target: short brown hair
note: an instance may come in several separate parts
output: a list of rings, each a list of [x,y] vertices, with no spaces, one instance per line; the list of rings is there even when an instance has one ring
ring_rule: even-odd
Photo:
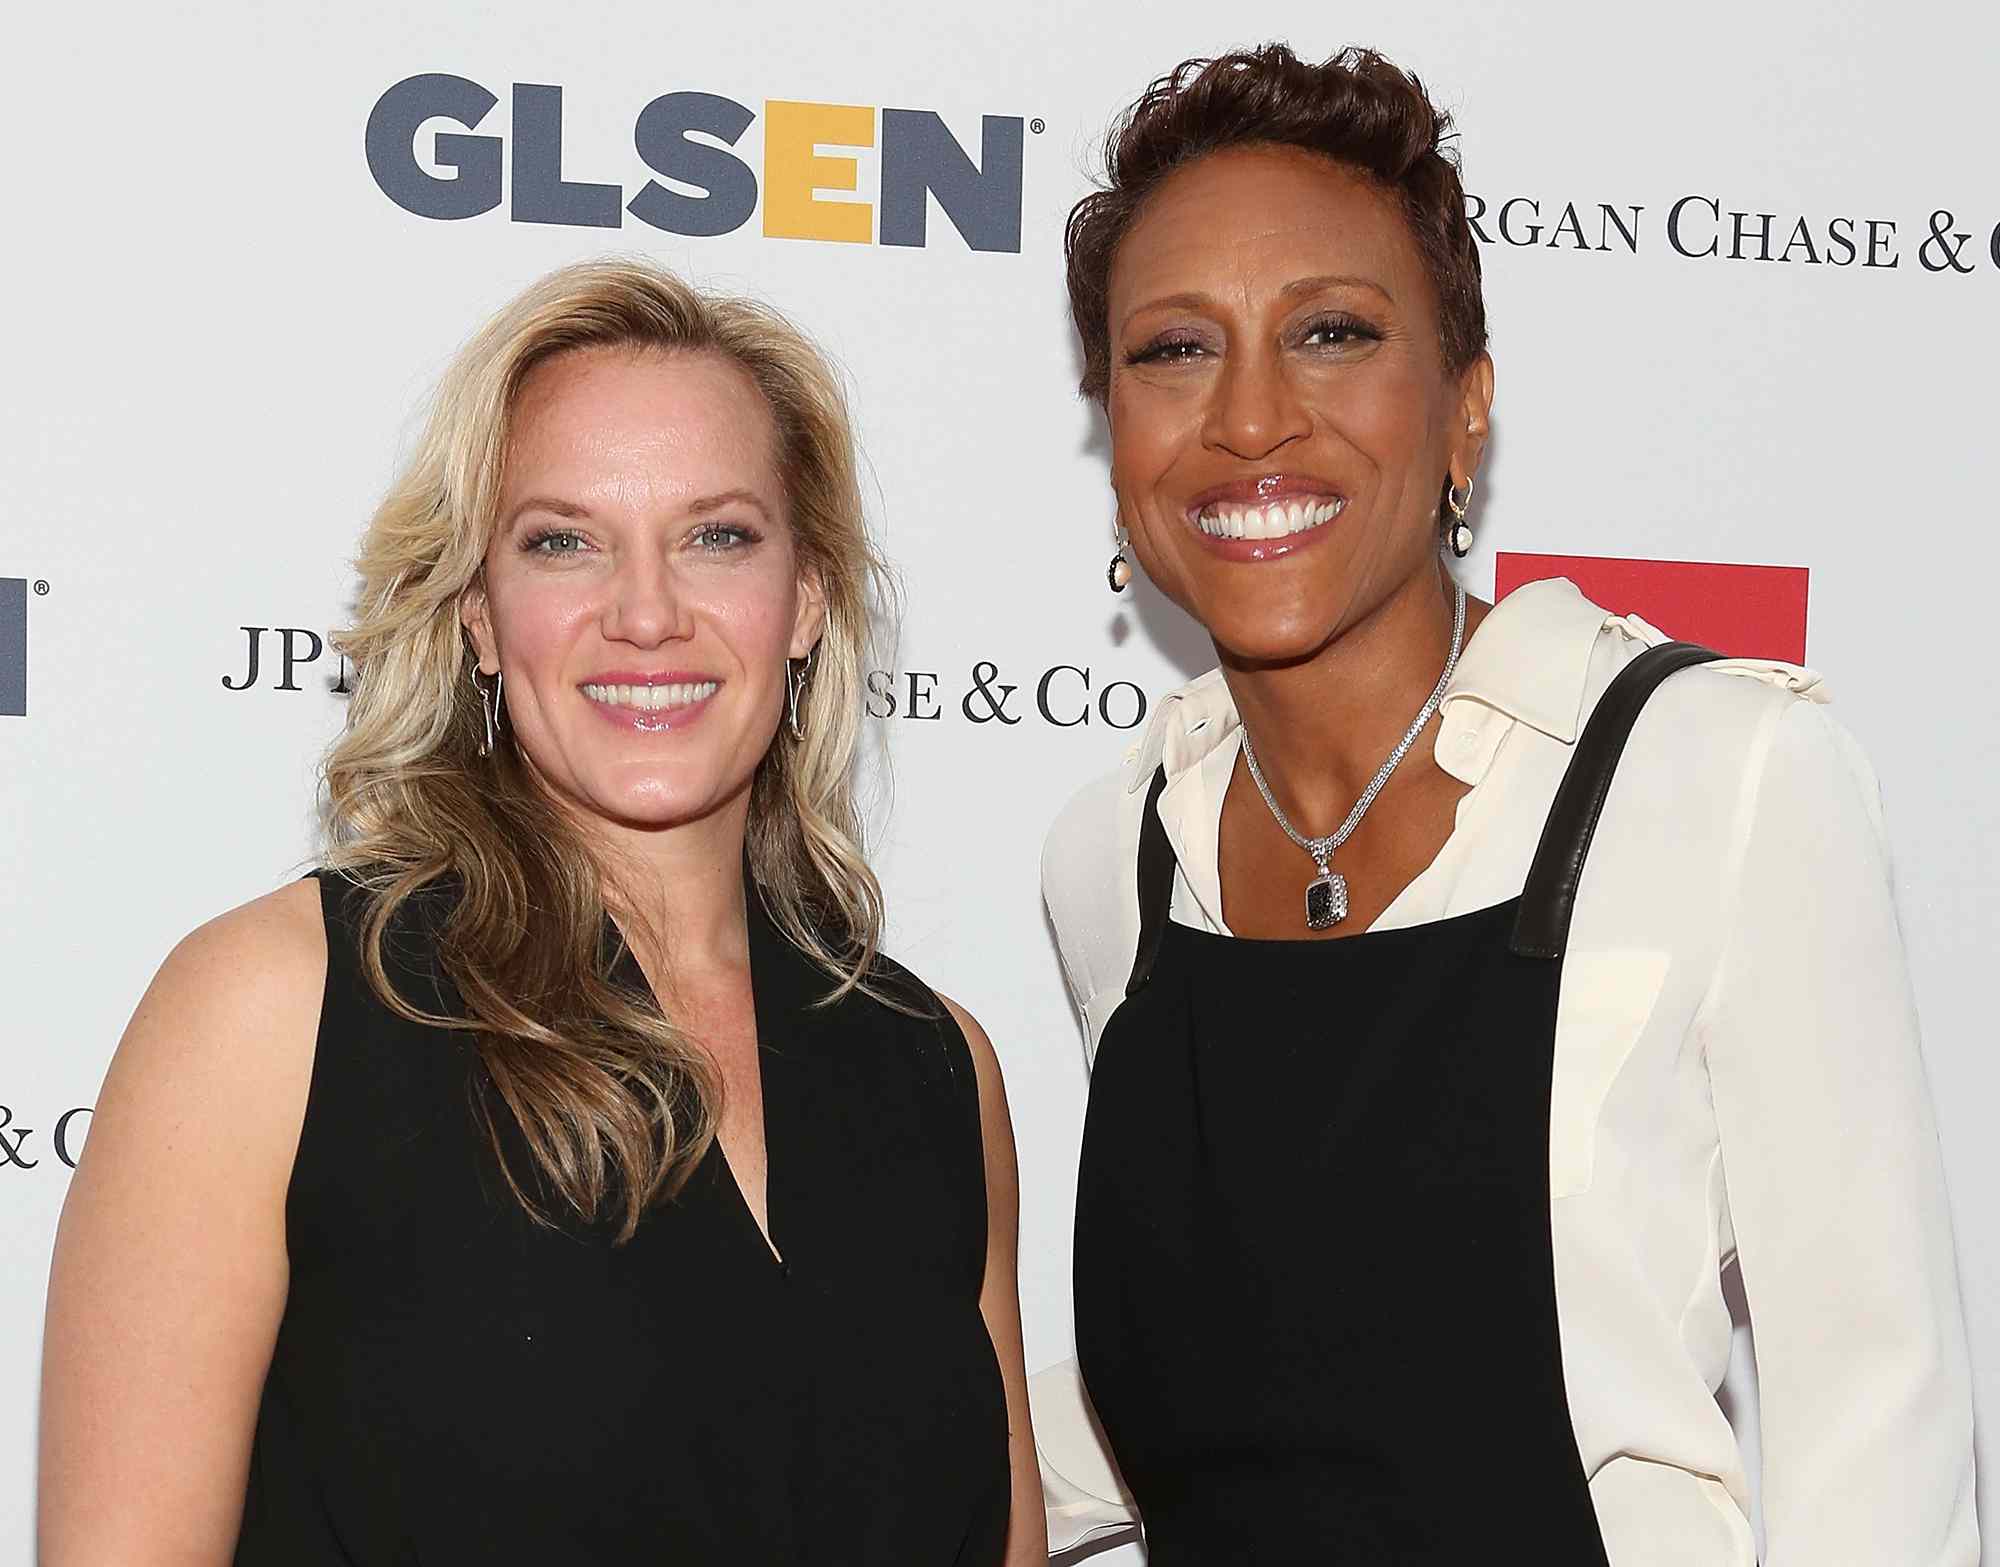
[[[1185,61],[1149,85],[1106,140],[1106,184],[1081,199],[1070,213],[1065,238],[1071,313],[1084,350],[1083,394],[1103,404],[1109,385],[1108,287],[1116,251],[1150,194],[1174,171],[1224,148],[1251,145],[1289,146],[1315,152],[1357,171],[1398,200],[1438,299],[1441,353],[1449,370],[1461,371],[1485,349],[1487,338],[1479,256],[1465,207],[1449,113],[1435,106],[1418,80],[1374,51],[1349,47],[1319,64],[1306,63],[1282,42],[1251,50]]]

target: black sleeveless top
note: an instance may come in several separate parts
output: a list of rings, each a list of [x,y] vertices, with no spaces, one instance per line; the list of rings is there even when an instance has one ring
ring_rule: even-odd
[[[772,1256],[716,1145],[681,1192],[617,1246],[602,1228],[536,1226],[508,1192],[473,1107],[481,1070],[463,1035],[401,1020],[374,996],[358,965],[359,894],[341,877],[320,872],[329,961],[317,1051],[286,1211],[291,1284],[259,1412],[237,1563],[284,1567],[457,1563],[612,1564],[999,1564],[1010,1506],[1005,1399],[978,1302],[985,1262],[986,1206],[977,1088],[965,1040],[931,995],[900,969],[890,975],[935,1015],[912,1018],[859,993],[817,1009],[828,980],[778,932],[750,887],[750,949],[765,1113]],[[387,944],[392,976],[420,1007],[458,1010],[434,959],[440,893],[411,900]],[[621,975],[644,986],[628,953]]]
[[[1606,692],[1575,752],[1521,898],[1442,921],[1330,941],[1234,939],[1168,919],[1175,862],[1155,807],[1163,777],[1156,774],[1138,853],[1141,940],[1126,998],[1104,1028],[1093,1072],[1079,1184],[1075,1276],[1078,1356],[1085,1383],[1144,1521],[1151,1567],[1324,1562],[1366,1567],[1453,1567],[1494,1560],[1605,1567],[1606,1557],[1568,1412],[1555,1293],[1548,1172],[1551,1069],[1564,946],[1591,834],[1630,726],[1661,678],[1712,653],[1672,644],[1636,658]]]

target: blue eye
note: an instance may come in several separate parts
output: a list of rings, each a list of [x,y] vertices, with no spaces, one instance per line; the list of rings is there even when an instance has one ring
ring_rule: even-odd
[[[580,534],[573,530],[555,529],[536,532],[523,541],[523,550],[548,555],[567,555],[579,553],[585,542]]]
[[[754,542],[755,536],[750,530],[735,524],[719,523],[708,523],[697,530],[693,540],[704,550],[713,553],[727,552]]]

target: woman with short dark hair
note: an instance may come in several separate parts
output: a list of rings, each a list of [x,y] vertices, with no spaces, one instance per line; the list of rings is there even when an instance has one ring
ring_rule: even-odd
[[[1944,1193],[1871,774],[1807,671],[1682,646],[1551,581],[1494,607],[1467,599],[1447,559],[1466,552],[1493,391],[1477,256],[1443,114],[1398,67],[1360,50],[1312,64],[1279,45],[1179,66],[1148,88],[1111,138],[1106,186],[1077,205],[1068,228],[1069,283],[1089,394],[1107,413],[1117,508],[1114,590],[1137,563],[1212,636],[1220,668],[1165,698],[1121,772],[1084,790],[1050,833],[1043,884],[1094,1060],[1076,1226],[1077,1345],[1083,1379],[1146,1527],[1152,1567],[1228,1562],[1755,1564],[1744,1459],[1716,1400],[1732,1337],[1721,1273],[1736,1258],[1757,1325],[1769,1564],[1971,1563],[1977,1556],[1967,1362]],[[1038,1418],[1055,1469],[1082,1423]]]

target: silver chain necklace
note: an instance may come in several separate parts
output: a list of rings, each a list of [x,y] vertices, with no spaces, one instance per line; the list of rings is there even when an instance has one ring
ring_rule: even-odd
[[[1454,623],[1450,650],[1441,676],[1421,711],[1358,799],[1342,825],[1332,834],[1308,839],[1292,825],[1274,797],[1259,767],[1246,725],[1242,731],[1242,748],[1248,769],[1266,805],[1285,834],[1312,857],[1317,873],[1306,889],[1306,925],[1313,930],[1327,929],[1346,917],[1350,908],[1346,878],[1329,867],[1330,856],[1347,841],[1405,755],[1439,708],[1462,650],[1467,598],[1462,587],[1455,585]]]

